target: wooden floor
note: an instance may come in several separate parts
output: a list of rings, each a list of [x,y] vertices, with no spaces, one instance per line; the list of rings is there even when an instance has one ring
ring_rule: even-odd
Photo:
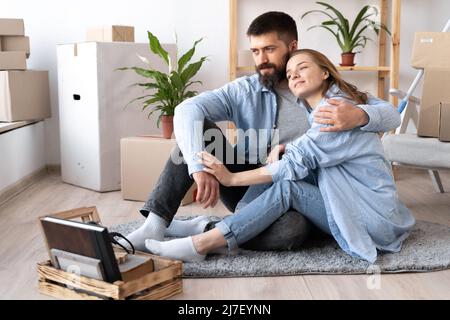
[[[140,217],[138,210],[143,203],[122,200],[120,192],[98,193],[63,183],[57,174],[50,174],[0,207],[0,235],[1,239],[0,254],[0,299],[50,299],[38,293],[37,285],[36,262],[47,259],[43,241],[37,221],[37,217],[51,213],[83,206],[97,206],[103,223],[107,226],[126,222]],[[184,292],[176,299],[450,299],[450,270],[437,272],[382,275],[378,278],[366,275],[319,275],[245,278],[184,279]],[[398,175],[397,181],[401,199],[411,210],[418,219],[427,220],[450,226],[450,173],[442,175],[446,195],[436,193],[426,172],[407,170],[402,169]],[[196,214],[226,214],[226,209],[222,206],[212,210],[202,210],[195,204],[180,208],[178,213],[183,215]]]

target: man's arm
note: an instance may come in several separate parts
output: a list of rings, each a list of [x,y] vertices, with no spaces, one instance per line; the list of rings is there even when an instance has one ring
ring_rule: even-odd
[[[401,117],[399,113],[395,107],[390,103],[372,96],[369,96],[367,104],[363,105],[358,105],[357,107],[365,111],[369,118],[369,122],[360,129],[362,130],[372,132],[387,132],[396,129],[401,123]]]
[[[203,170],[203,165],[198,163],[196,154],[203,150],[203,127],[204,119],[206,118],[214,122],[219,121],[232,120],[235,107],[235,99],[238,84],[233,82],[219,89],[211,91],[205,92],[195,97],[186,100],[175,108],[174,125],[174,131],[178,145],[188,166],[189,175]]]
[[[362,105],[355,105],[345,100],[328,99],[328,103],[333,106],[323,106],[315,113],[314,120],[316,123],[330,125],[329,127],[322,128],[321,131],[326,132],[332,132],[350,130],[360,126],[362,130],[372,132],[384,132],[393,130],[399,126],[401,121],[400,115],[394,107],[389,103],[369,95],[368,104]]]

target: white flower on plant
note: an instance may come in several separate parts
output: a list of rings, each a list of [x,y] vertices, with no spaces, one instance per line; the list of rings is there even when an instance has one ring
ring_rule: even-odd
[[[178,50],[178,37],[176,31],[174,30],[173,34],[175,42],[176,47]],[[175,60],[175,65],[173,66],[173,70],[177,70],[178,68],[178,62],[179,61]],[[170,69],[169,72],[171,72]],[[170,60],[170,55],[169,58]]]
[[[168,57],[168,64],[169,70],[168,72],[170,75],[173,69],[172,68],[172,60],[170,56],[171,55],[166,56]]]
[[[145,57],[140,55],[137,53],[136,52],[137,57],[142,61],[147,64],[150,65],[150,61]]]

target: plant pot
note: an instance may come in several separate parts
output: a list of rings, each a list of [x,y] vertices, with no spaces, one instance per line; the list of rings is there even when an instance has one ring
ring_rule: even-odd
[[[349,52],[351,53],[342,53],[341,55],[342,63],[339,65],[344,66],[353,66],[355,65],[354,61],[355,53]]]
[[[173,126],[173,116],[171,116],[163,115],[161,118],[162,128],[162,132],[163,138],[167,139],[171,139],[173,132],[174,127]]]

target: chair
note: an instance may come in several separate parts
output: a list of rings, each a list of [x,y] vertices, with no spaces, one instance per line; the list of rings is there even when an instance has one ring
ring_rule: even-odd
[[[450,170],[450,143],[441,142],[436,138],[427,138],[417,136],[418,111],[420,104],[420,99],[410,96],[407,108],[403,111],[401,124],[394,134],[385,135],[383,139],[383,144],[387,160],[393,165],[400,165],[424,169],[428,170],[434,186],[438,193],[444,193],[444,189],[439,174],[439,170]],[[406,93],[400,90],[395,89],[391,89],[390,94],[401,99],[405,97]],[[412,123],[415,127],[415,131],[410,129]]]

